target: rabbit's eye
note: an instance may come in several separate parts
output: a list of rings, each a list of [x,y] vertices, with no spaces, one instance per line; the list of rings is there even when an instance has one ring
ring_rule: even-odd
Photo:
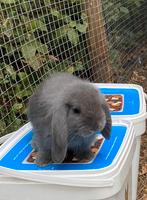
[[[80,109],[78,108],[73,108],[73,112],[76,114],[80,114]]]

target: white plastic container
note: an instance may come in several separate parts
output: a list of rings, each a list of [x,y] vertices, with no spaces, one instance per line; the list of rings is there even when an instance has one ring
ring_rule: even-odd
[[[124,121],[115,121],[113,122],[112,135],[111,139],[107,141],[105,140],[95,159],[91,163],[79,164],[49,164],[48,169],[44,168],[33,168],[34,164],[26,164],[24,161],[24,157],[28,157],[23,152],[31,153],[31,148],[25,149],[29,145],[31,130],[31,126],[29,123],[23,127],[5,142],[0,149],[0,170],[6,177],[0,177],[0,191],[2,199],[13,199],[17,200],[21,198],[25,200],[32,199],[30,200],[36,199],[37,200],[42,199],[47,200],[50,196],[50,199],[73,199],[77,198],[79,200],[101,199],[110,200],[125,200],[125,195],[132,194],[126,191],[131,190],[131,167],[133,155],[136,147],[136,142],[132,123]],[[7,192],[10,187],[11,191]]]
[[[8,178],[3,176],[0,180],[0,189],[1,195],[0,199],[3,200],[9,200],[7,199],[16,200],[46,200],[50,199],[55,200],[76,200],[74,199],[83,200],[99,200],[98,196],[102,196],[101,200],[125,200],[130,199],[129,195],[129,191],[128,188],[131,188],[129,178],[130,171],[128,175],[128,180],[125,180],[125,184],[123,185],[122,185],[121,189],[117,194],[113,195],[112,196],[108,190],[108,195],[106,195],[107,193],[107,188],[104,189],[100,195],[99,190],[99,188],[95,187],[96,188],[88,187],[76,187],[57,185],[53,185],[45,183],[34,182],[30,181],[25,181],[25,180],[8,177]],[[110,197],[106,198],[105,197],[107,196],[110,195]]]
[[[0,199],[31,200],[64,199],[64,200],[68,199],[89,200],[135,200],[136,198],[139,157],[140,145],[140,136],[145,132],[146,106],[143,90],[140,86],[124,84],[93,84],[97,87],[105,94],[110,95],[120,95],[122,100],[122,107],[117,110],[112,112],[113,124],[112,136],[109,142],[105,140],[95,159],[91,163],[79,164],[71,164],[51,165],[44,169],[40,169],[33,165],[26,163],[24,152],[27,154],[31,151],[30,146],[31,134],[29,134],[32,128],[29,123],[13,134],[11,138],[6,141],[0,149],[0,172],[3,174],[0,178]],[[121,129],[117,131],[117,127],[122,127],[126,127],[124,139],[120,138],[117,139],[113,136],[117,133],[119,138],[120,137]],[[116,141],[122,143],[116,146]],[[103,152],[107,152],[107,155],[103,156]],[[28,135],[27,140],[22,139]],[[114,97],[114,104],[117,105]],[[117,151],[112,151],[117,147]],[[107,162],[107,157],[111,159]],[[107,149],[103,146],[108,147],[109,151]]]
[[[115,95],[113,94],[120,95],[121,95],[123,100],[122,109],[119,111],[115,111],[111,113],[113,118],[116,119],[124,119],[132,122],[134,127],[137,144],[136,147],[136,151],[135,149],[132,165],[132,200],[136,200],[137,188],[138,175],[139,165],[140,145],[141,141],[141,135],[145,132],[146,128],[147,111],[146,104],[147,96],[144,92],[142,87],[134,84],[93,84],[97,87],[95,88],[100,88],[102,92],[103,93],[109,95],[107,94]]]

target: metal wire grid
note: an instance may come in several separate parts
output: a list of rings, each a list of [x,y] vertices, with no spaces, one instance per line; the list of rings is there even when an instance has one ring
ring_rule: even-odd
[[[103,11],[105,15],[106,26],[109,42],[110,53],[112,57],[111,58],[112,64],[116,78],[117,79],[113,81],[120,82],[126,82],[130,77],[134,69],[142,64],[142,48],[146,39],[146,34],[144,34],[146,31],[146,11],[147,7],[145,2],[140,6],[135,8],[135,3],[133,8],[132,2],[136,3],[134,2],[136,1],[115,1],[115,8],[114,5],[110,0],[110,5],[108,9],[108,2],[104,1]],[[115,20],[115,15],[118,16],[119,20]],[[109,12],[106,10],[109,9]]]
[[[1,66],[0,70],[1,78],[0,112],[1,122],[0,126],[2,134],[11,127],[16,130],[20,125],[22,123],[26,121],[25,113],[26,103],[33,90],[37,85],[46,75],[55,71],[63,71],[68,70],[73,72],[74,68],[74,62],[72,57],[77,56],[83,51],[84,51],[82,59],[87,59],[87,54],[86,49],[84,46],[85,40],[81,39],[80,45],[84,47],[83,49],[79,49],[78,44],[72,46],[63,36],[67,37],[66,33],[67,25],[71,24],[71,30],[69,30],[73,36],[68,35],[72,43],[78,43],[79,37],[78,32],[75,31],[74,27],[76,22],[80,21],[80,19],[75,19],[74,14],[67,15],[66,12],[61,17],[65,19],[65,23],[61,22],[60,16],[61,12],[67,10],[63,0],[63,4],[59,4],[58,9],[54,8],[57,6],[53,0],[51,5],[50,1],[46,1],[49,6],[48,6],[42,1],[18,1],[14,4],[5,4],[2,0],[1,7],[1,21],[2,25],[1,36]],[[24,9],[25,6],[30,7],[29,12]],[[76,61],[81,66],[81,62],[79,57]],[[76,8],[82,4],[76,3]],[[69,5],[68,9],[72,9]],[[75,53],[72,53],[73,49]],[[87,66],[89,61],[87,61]]]
[[[0,130],[1,134],[7,133],[16,129],[27,120],[26,117],[26,104],[29,97],[39,82],[49,74],[58,71],[68,71],[89,78],[93,76],[95,72],[93,70],[94,66],[91,65],[92,59],[96,59],[94,56],[89,58],[87,38],[85,33],[88,26],[85,6],[84,7],[85,2],[77,1],[68,3],[68,1],[61,1],[59,2],[46,0],[42,1],[8,1],[2,0],[1,5],[0,21],[1,25],[0,40],[1,40],[0,69],[1,80],[0,81],[1,85],[0,90],[0,116],[1,120],[0,125]],[[91,47],[95,42],[91,36]],[[91,29],[88,33],[95,31]],[[91,70],[91,74],[87,73]],[[90,54],[93,54],[92,49]],[[101,74],[99,71],[99,77]]]
[[[17,0],[0,0],[0,7],[0,74],[0,134],[2,135],[14,131],[27,121],[26,114],[26,108],[29,97],[40,81],[50,74],[59,71],[66,71],[90,80],[99,82],[108,82],[111,80],[115,82],[125,82],[129,80],[133,71],[136,68],[144,64],[144,57],[143,46],[146,40],[147,4],[144,0],[130,0],[126,1],[120,0],[71,0],[67,1],[63,0],[59,1],[53,0]],[[145,177],[139,176],[138,200],[144,200],[143,193],[144,193]]]
[[[133,8],[135,0],[124,1],[112,0],[105,0],[101,1],[91,0],[72,0],[68,1],[64,0],[60,1],[52,0],[39,0],[35,1],[25,0],[1,0],[0,4],[1,8],[0,17],[1,28],[0,33],[0,43],[1,47],[0,54],[0,116],[0,133],[4,134],[15,130],[27,121],[26,114],[26,107],[28,99],[40,81],[50,74],[59,71],[67,71],[92,81],[109,82],[112,80],[116,82],[122,82],[127,80],[135,67],[140,64],[141,57],[139,52],[145,39],[145,34],[141,33],[145,30],[146,10],[145,1],[139,0],[140,4]],[[134,44],[127,46],[127,41],[131,42],[131,38]],[[134,33],[139,34],[136,38]],[[130,15],[130,9],[133,14]]]

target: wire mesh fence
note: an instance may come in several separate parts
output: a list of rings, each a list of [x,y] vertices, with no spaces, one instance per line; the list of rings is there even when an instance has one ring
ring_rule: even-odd
[[[143,46],[146,38],[147,4],[144,0],[131,0],[127,1],[119,0],[68,0],[70,1],[63,0],[59,1],[53,0],[36,0],[38,1],[28,0],[24,1],[20,0],[0,0],[1,9],[0,16],[0,22],[1,26],[0,31],[0,86],[0,119],[1,117],[0,128],[1,134],[7,133],[16,129],[27,120],[26,115],[26,105],[29,97],[39,82],[52,73],[59,71],[67,71],[83,78],[89,79],[96,82],[123,82],[127,81],[135,68],[143,64],[145,57],[143,50]]]
[[[1,76],[1,96],[0,100],[1,104],[1,132],[7,132],[17,128],[22,123],[26,120],[25,111],[26,113],[26,103],[33,90],[40,81],[48,74],[57,71],[68,71],[72,73],[90,67],[90,61],[86,43],[86,30],[88,25],[86,19],[87,19],[86,12],[82,11],[83,3],[80,1],[71,2],[63,1],[58,2],[54,1],[2,1],[1,4]],[[86,70],[84,70],[87,75]]]
[[[0,135],[11,132],[17,129],[27,121],[26,112],[27,103],[30,96],[38,84],[47,76],[58,71],[66,71],[94,82],[129,82],[135,69],[145,65],[147,61],[147,52],[145,47],[147,46],[147,0],[53,0],[0,0],[0,120]]]

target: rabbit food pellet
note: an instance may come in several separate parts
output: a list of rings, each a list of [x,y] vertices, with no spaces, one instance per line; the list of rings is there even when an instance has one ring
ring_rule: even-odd
[[[104,138],[101,136],[97,136],[95,143],[91,146],[91,152],[93,153],[94,157],[95,157],[100,149],[100,146],[101,148],[103,141],[104,143]],[[86,163],[92,161],[90,160],[85,160],[87,159],[79,160],[75,157],[71,157],[70,159],[70,156],[67,160],[67,157],[64,162],[65,163]],[[32,151],[28,158],[27,157],[27,162],[32,163],[34,163],[35,159],[36,159],[37,153],[36,151]]]
[[[121,111],[122,109],[123,103],[123,99],[122,95],[105,95],[106,100],[109,105],[110,111]]]

